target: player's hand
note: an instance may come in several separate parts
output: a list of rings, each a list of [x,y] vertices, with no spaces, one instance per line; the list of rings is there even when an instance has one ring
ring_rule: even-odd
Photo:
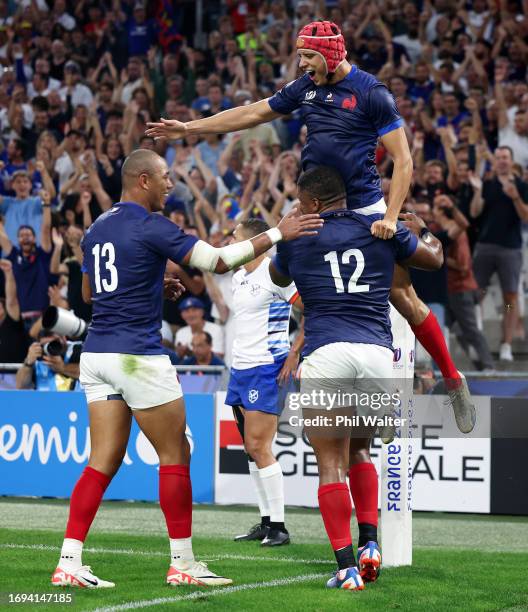
[[[59,374],[63,374],[65,365],[62,357],[58,356],[54,356],[44,355],[42,361],[52,369],[55,373]]]
[[[181,282],[179,279],[171,277],[164,277],[163,285],[164,291],[164,295],[165,299],[172,301],[176,301],[186,290],[185,286]]]
[[[385,240],[391,239],[394,235],[396,231],[396,222],[392,221],[388,219],[381,219],[373,223],[371,227],[371,234],[376,237]]]
[[[41,358],[43,353],[41,344],[39,342],[35,342],[30,345],[26,358],[25,362],[30,365],[33,365],[37,359]]]
[[[320,218],[319,214],[314,214],[300,215],[297,208],[293,208],[289,213],[282,218],[277,227],[281,232],[283,241],[289,241],[304,236],[316,235],[324,223],[323,219]]]
[[[176,139],[184,137],[186,133],[186,124],[177,120],[172,120],[161,118],[159,122],[147,122],[147,128],[145,131],[145,135],[155,138]]]
[[[277,378],[277,383],[280,385],[286,385],[291,378],[296,378],[296,374],[298,369],[299,359],[299,353],[291,349],[285,361]]]
[[[419,217],[413,213],[400,213],[399,218],[408,229],[417,236],[419,236],[422,229],[427,227],[424,221]]]

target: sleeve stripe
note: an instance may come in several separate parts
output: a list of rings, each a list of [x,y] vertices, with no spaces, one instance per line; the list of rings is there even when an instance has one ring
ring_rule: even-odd
[[[395,121],[384,127],[379,130],[378,131],[378,136],[382,136],[403,126],[405,124],[404,123],[403,119],[399,119]]]
[[[289,304],[293,304],[299,297],[299,293],[300,292],[296,291],[289,300]]]

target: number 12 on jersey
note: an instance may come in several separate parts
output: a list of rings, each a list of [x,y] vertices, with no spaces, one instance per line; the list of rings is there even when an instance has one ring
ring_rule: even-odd
[[[342,265],[348,265],[352,257],[355,259],[356,267],[350,278],[347,289],[347,293],[352,293],[369,292],[369,284],[358,285],[358,281],[365,267],[365,262],[363,254],[360,249],[349,249],[342,253]],[[340,269],[337,251],[331,251],[324,255],[324,260],[330,263],[331,272],[334,280],[337,293],[345,293],[343,280]]]
[[[109,242],[102,244],[96,244],[91,251],[94,256],[94,277],[96,293],[107,292],[111,292],[115,291],[118,285],[118,272],[115,266],[115,249],[113,244]],[[110,278],[109,282],[106,278],[101,279],[100,268],[101,259],[107,259],[105,263],[105,267],[110,274]]]

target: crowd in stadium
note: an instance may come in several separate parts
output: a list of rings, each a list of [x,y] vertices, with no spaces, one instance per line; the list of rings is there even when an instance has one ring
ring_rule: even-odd
[[[163,212],[170,220],[217,247],[227,242],[239,221],[256,216],[273,227],[294,205],[306,127],[299,112],[239,133],[166,142],[145,136],[146,123],[162,117],[188,121],[268,97],[299,75],[295,33],[304,25],[323,16],[339,24],[345,37],[349,61],[374,74],[391,89],[403,118],[414,161],[414,177],[405,208],[420,215],[444,244],[445,264],[438,273],[412,271],[414,288],[442,322],[458,322],[458,338],[481,370],[492,371],[495,365],[487,338],[478,327],[474,305],[497,271],[505,306],[500,360],[512,361],[511,340],[524,333],[519,311],[523,296],[521,283],[523,203],[528,203],[528,4],[517,0],[446,0],[395,2],[288,0],[207,2],[204,45],[185,37],[185,27],[194,17],[194,3],[67,0],[0,0],[0,247],[2,251],[0,293],[0,362],[24,363],[31,370],[50,336],[42,327],[41,315],[50,304],[71,310],[88,322],[92,313],[81,297],[81,241],[85,230],[121,196],[120,168],[126,156],[136,148],[154,149],[167,160],[174,185]],[[165,302],[162,338],[175,364],[230,364],[230,280],[169,262],[168,273],[180,279],[187,289],[177,302]],[[78,352],[68,347],[69,366],[60,355],[44,358],[52,373],[74,377]],[[391,161],[381,145],[375,154],[386,195],[391,177]],[[32,386],[31,373],[21,371],[19,387]]]

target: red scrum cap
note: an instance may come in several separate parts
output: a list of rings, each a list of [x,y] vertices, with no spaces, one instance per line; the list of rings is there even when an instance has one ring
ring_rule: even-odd
[[[316,21],[305,26],[299,31],[296,44],[297,49],[306,49],[316,52],[322,56],[324,60],[329,74],[334,73],[337,68],[346,58],[345,41],[338,26],[334,23],[329,21]]]

